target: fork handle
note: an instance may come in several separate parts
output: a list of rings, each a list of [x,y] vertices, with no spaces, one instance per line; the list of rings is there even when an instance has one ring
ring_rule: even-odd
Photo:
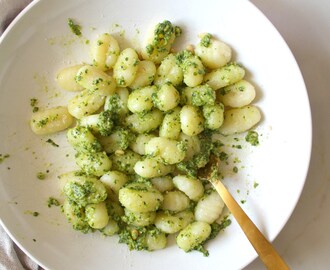
[[[268,270],[287,270],[291,269],[288,266],[275,250],[275,249],[265,237],[251,220],[229,192],[220,180],[211,182],[223,200],[224,202],[235,218],[243,231],[249,240],[261,259]]]

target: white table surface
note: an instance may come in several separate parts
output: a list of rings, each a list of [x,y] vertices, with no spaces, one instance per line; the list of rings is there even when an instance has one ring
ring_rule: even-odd
[[[274,242],[275,247],[293,269],[306,270],[317,270],[330,269],[330,0],[251,0],[272,22],[287,42],[297,60],[305,80],[308,91],[312,113],[313,125],[313,146],[310,167],[303,193],[295,210],[286,226]],[[257,270],[265,269],[258,259],[243,270]],[[294,99],[291,108],[287,108],[289,113],[290,109],[294,109]],[[297,134],[298,137],[304,134]]]

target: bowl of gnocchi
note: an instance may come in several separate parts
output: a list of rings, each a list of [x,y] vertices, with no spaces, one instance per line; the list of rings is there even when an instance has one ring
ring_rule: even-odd
[[[144,0],[138,3],[132,0],[118,1],[34,1],[16,18],[0,39],[0,111],[2,127],[0,133],[2,143],[0,147],[0,223],[18,246],[45,269],[168,269],[197,269],[206,266],[210,269],[242,269],[258,256],[211,184],[198,174],[208,163],[211,155],[216,155],[221,162],[211,175],[222,181],[251,218],[270,241],[274,240],[288,220],[300,196],[308,169],[311,146],[311,118],[307,92],[298,66],[284,40],[263,14],[248,1],[170,1],[163,2]]]

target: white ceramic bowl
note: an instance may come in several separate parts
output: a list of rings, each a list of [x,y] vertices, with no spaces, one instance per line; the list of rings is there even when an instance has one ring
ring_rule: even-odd
[[[293,56],[281,36],[263,14],[248,1],[232,0],[210,0],[206,1],[176,0],[159,1],[151,0],[136,1],[132,0],[91,1],[64,0],[50,1],[42,0],[33,2],[10,26],[0,40],[0,154],[10,153],[10,157],[0,164],[0,209],[1,223],[17,244],[43,267],[49,269],[188,269],[241,269],[255,258],[256,254],[234,220],[233,224],[207,245],[211,255],[207,258],[196,252],[184,253],[171,241],[166,249],[152,253],[129,251],[125,245],[117,243],[117,237],[105,238],[97,233],[86,235],[73,231],[57,207],[47,208],[47,200],[49,196],[59,197],[56,175],[75,168],[72,151],[66,142],[64,133],[39,138],[29,130],[28,121],[31,114],[30,98],[38,97],[40,106],[51,106],[65,103],[73,95],[64,92],[55,84],[54,77],[59,68],[84,61],[90,63],[86,38],[91,40],[99,33],[110,32],[117,36],[123,46],[137,47],[149,26],[165,18],[182,27],[183,34],[178,43],[178,47],[197,42],[197,35],[202,32],[210,32],[233,47],[235,60],[243,64],[248,71],[247,78],[257,87],[258,95],[255,102],[263,112],[263,120],[257,129],[261,135],[259,147],[246,147],[237,154],[241,161],[239,173],[226,177],[225,182],[238,201],[247,200],[243,207],[268,238],[272,240],[277,236],[289,218],[300,196],[308,168],[311,146],[311,119],[308,99],[303,79]],[[67,18],[73,18],[82,25],[83,38],[76,38],[67,27]],[[36,172],[49,170],[46,180],[41,181],[36,178]],[[50,137],[61,147],[57,148],[45,142]],[[41,214],[37,217],[31,215],[35,211]],[[259,184],[257,188],[253,187],[255,183]]]

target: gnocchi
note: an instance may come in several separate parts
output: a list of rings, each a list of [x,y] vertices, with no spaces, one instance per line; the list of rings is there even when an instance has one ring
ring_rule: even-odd
[[[218,154],[227,162],[221,143],[212,135],[219,133],[228,136],[248,131],[261,121],[261,111],[252,103],[256,96],[255,87],[245,79],[245,69],[234,61],[231,48],[210,33],[202,34],[194,49],[192,44],[184,50],[175,51],[172,47],[177,37],[181,35],[181,28],[166,20],[152,27],[140,51],[126,47],[110,33],[102,33],[93,40],[90,47],[91,56],[90,61],[61,69],[56,76],[57,85],[65,91],[77,92],[67,105],[48,109],[34,110],[30,122],[31,130],[38,135],[46,135],[66,130],[67,141],[75,151],[76,170],[60,175],[58,184],[64,198],[62,208],[64,214],[74,229],[85,233],[97,231],[106,236],[119,235],[119,242],[127,244],[130,249],[151,251],[166,248],[168,234],[176,234],[177,245],[186,252],[194,250],[205,251],[203,245],[219,231],[224,203],[211,184],[200,179],[197,171],[208,163],[211,154]]]
[[[66,129],[73,124],[73,117],[69,113],[67,108],[63,106],[53,108],[36,112],[32,117],[30,121],[30,126],[33,132],[38,135],[44,135],[58,132]]]

